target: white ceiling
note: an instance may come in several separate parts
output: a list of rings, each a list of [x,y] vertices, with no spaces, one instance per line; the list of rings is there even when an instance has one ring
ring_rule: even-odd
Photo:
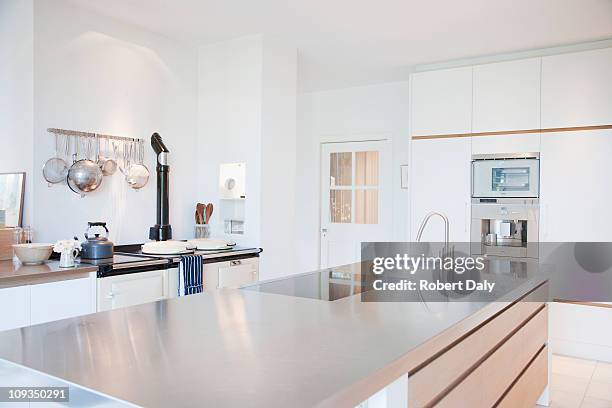
[[[73,2],[95,11],[186,42],[204,44],[259,33],[280,35],[295,43],[299,51],[300,87],[306,91],[404,79],[414,65],[596,40],[612,37],[612,0],[326,0],[104,0],[72,0]]]

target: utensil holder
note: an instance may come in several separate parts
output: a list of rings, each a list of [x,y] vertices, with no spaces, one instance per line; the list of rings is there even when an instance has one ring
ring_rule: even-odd
[[[210,224],[195,224],[195,238],[210,238]]]

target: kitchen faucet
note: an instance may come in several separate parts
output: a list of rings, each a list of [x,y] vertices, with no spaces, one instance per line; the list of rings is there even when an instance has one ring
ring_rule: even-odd
[[[416,242],[420,242],[424,230],[431,217],[435,216],[439,216],[443,220],[445,229],[444,234],[444,240],[445,244],[441,256],[445,257],[450,254],[449,247],[449,219],[445,214],[440,212],[432,211],[427,214],[424,218],[419,227],[416,238]]]

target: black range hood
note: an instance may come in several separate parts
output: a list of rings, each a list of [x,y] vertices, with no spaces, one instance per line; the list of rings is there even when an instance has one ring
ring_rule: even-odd
[[[157,241],[164,241],[172,239],[172,229],[169,220],[169,174],[168,155],[169,151],[163,142],[161,137],[158,133],[154,133],[151,137],[151,145],[157,156],[157,163],[156,167],[157,179],[157,209],[156,224],[150,228],[149,239]]]

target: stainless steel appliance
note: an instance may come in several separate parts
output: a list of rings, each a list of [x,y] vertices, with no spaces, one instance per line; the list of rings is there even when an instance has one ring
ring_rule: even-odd
[[[539,211],[538,199],[526,199],[519,202],[499,199],[494,202],[472,203],[471,248],[472,255],[482,255],[499,256],[515,258],[538,258]]]
[[[538,259],[539,215],[539,153],[513,153],[511,154],[477,155],[472,156],[472,195],[471,254],[516,258]]]
[[[510,154],[472,155],[472,198],[535,198],[539,197],[539,153],[514,153]]]
[[[84,235],[86,240],[82,243],[81,258],[86,259],[93,259],[91,260],[112,258],[114,254],[114,244],[108,240],[108,235],[109,231],[106,225],[106,222],[89,222],[88,227]]]

